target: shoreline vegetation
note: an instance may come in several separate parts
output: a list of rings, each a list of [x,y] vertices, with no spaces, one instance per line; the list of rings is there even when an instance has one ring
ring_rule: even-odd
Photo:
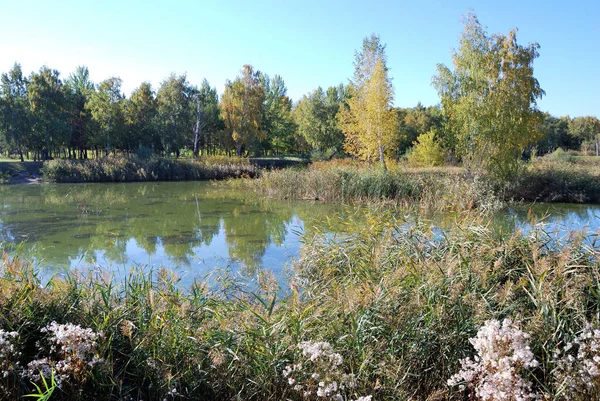
[[[302,255],[294,267],[295,275],[288,289],[281,289],[267,273],[259,276],[253,290],[224,275],[218,287],[210,288],[200,281],[182,289],[172,271],[135,268],[117,282],[107,271],[69,272],[45,282],[23,256],[3,256],[0,274],[0,369],[0,399],[17,399],[24,395],[52,391],[52,399],[71,400],[96,398],[111,399],[320,400],[461,400],[486,386],[501,391],[518,391],[517,382],[531,394],[558,400],[592,400],[600,394],[600,385],[595,375],[589,386],[582,384],[587,375],[554,353],[560,349],[582,363],[600,357],[597,346],[600,308],[599,249],[581,234],[572,233],[564,243],[557,243],[540,227],[502,239],[482,224],[482,215],[469,214],[437,236],[424,221],[408,226],[394,215],[379,212],[370,216],[366,225],[351,227],[347,238],[330,238],[324,233],[305,239]],[[494,364],[508,364],[508,384],[495,382]],[[494,335],[504,336],[502,342],[495,342]],[[588,350],[583,357],[576,352]]]
[[[252,178],[258,176],[258,168],[246,159],[239,158],[217,157],[212,156],[196,160],[159,158],[151,158],[145,159],[120,157],[96,159],[81,161],[59,159],[45,162],[41,170],[44,179],[60,183],[101,182],[169,181],[204,180],[221,180],[227,178]]]
[[[561,150],[522,164],[518,174],[508,183],[501,183],[487,175],[469,174],[464,168],[455,166],[431,167],[411,167],[403,162],[389,162],[387,170],[352,159],[335,159],[328,161],[311,163],[305,158],[272,158],[256,159],[209,156],[198,159],[137,158],[113,157],[84,160],[59,159],[33,164],[14,162],[0,162],[4,183],[53,182],[62,183],[212,180],[226,180],[220,185],[251,191],[270,198],[289,200],[315,200],[340,203],[383,202],[405,207],[413,206],[434,211],[478,209],[482,211],[500,209],[505,202],[600,203],[600,159],[592,156],[574,156]]]

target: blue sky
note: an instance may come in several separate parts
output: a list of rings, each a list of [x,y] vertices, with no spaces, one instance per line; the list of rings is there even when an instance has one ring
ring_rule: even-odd
[[[427,106],[440,102],[430,83],[438,62],[451,65],[451,49],[457,46],[462,27],[460,18],[471,8],[491,33],[505,33],[518,26],[518,43],[538,42],[541,46],[540,56],[535,62],[535,74],[547,95],[539,104],[540,108],[555,115],[600,115],[600,1],[509,0],[503,1],[316,1],[170,1],[37,1],[29,0],[2,4],[0,17],[0,71],[6,72],[17,60],[27,74],[45,64],[60,71],[64,78],[79,65],[87,65],[94,81],[98,82],[111,76],[121,76],[126,94],[144,81],[150,81],[155,87],[171,73],[187,73],[190,82],[198,84],[205,78],[222,93],[226,79],[233,79],[247,62],[269,75],[279,74],[285,79],[291,97],[296,100],[318,86],[325,87],[347,81],[352,74],[354,53],[360,46],[364,37],[375,31],[387,45],[388,62],[396,90],[395,105],[410,108],[420,101]]]

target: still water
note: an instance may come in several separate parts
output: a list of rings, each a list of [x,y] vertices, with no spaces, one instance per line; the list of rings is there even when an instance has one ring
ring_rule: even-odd
[[[77,268],[85,270],[99,266],[116,270],[134,266],[163,266],[194,277],[203,277],[218,269],[233,269],[248,275],[264,270],[270,271],[280,279],[285,276],[291,260],[299,254],[302,234],[318,230],[343,234],[342,225],[337,229],[329,223],[332,216],[351,217],[357,210],[341,206],[308,201],[288,202],[259,199],[255,195],[229,191],[205,182],[160,182],[162,183],[13,185],[0,187],[0,244],[20,244],[24,255],[45,271],[54,272]],[[545,224],[545,229],[566,236],[570,229],[585,230],[591,235],[600,231],[600,205],[558,205],[526,205],[510,208],[492,217],[489,223],[493,228],[508,234],[516,229],[528,231],[533,217]]]
[[[202,277],[217,268],[237,268],[250,275],[260,269],[267,269],[281,277],[292,258],[298,255],[301,233],[326,220],[327,216],[346,212],[342,207],[314,202],[282,202],[257,199],[255,195],[226,191],[207,182],[160,182],[162,183],[17,185],[0,187],[0,242],[7,244],[21,244],[24,256],[34,260],[38,267],[47,271],[60,271],[66,269],[88,269],[95,266],[117,269],[134,265],[161,266],[177,269],[180,274],[190,274]]]

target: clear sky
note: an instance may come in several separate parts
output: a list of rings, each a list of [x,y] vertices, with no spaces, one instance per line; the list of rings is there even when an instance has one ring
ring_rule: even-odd
[[[387,45],[388,64],[396,87],[396,106],[413,107],[418,101],[428,106],[439,102],[437,94],[430,84],[438,63],[451,64],[451,49],[457,46],[462,27],[460,18],[471,8],[491,33],[505,33],[518,26],[518,43],[539,42],[541,55],[535,62],[535,74],[547,95],[539,104],[540,108],[555,115],[600,115],[600,0],[578,0],[432,1],[319,0],[295,1],[195,1],[69,0],[49,1],[25,0],[6,2],[0,8],[0,71],[7,72],[17,60],[27,74],[45,64],[60,71],[64,79],[79,65],[88,66],[93,80],[98,82],[111,76],[120,76],[127,95],[143,81],[149,81],[155,87],[171,73],[187,73],[191,83],[199,84],[205,78],[222,93],[226,79],[233,79],[247,62],[269,75],[279,74],[285,79],[290,97],[295,100],[318,86],[325,87],[347,81],[352,74],[354,53],[360,46],[364,37],[375,31]]]

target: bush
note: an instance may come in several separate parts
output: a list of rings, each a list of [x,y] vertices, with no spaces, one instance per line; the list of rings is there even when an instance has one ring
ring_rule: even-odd
[[[443,149],[441,145],[436,139],[436,131],[433,129],[427,133],[420,135],[414,143],[413,141],[413,147],[407,157],[408,163],[410,166],[417,167],[432,167],[443,166],[446,152]]]

